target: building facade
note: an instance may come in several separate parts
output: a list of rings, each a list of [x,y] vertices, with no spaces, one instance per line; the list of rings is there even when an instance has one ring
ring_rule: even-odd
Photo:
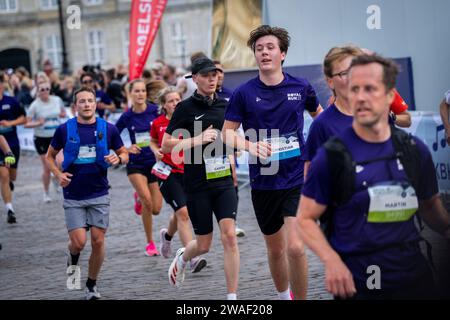
[[[63,21],[68,64],[69,70],[76,71],[86,64],[100,65],[105,69],[122,64],[128,65],[129,20],[131,0],[62,0]],[[22,65],[34,73],[42,68],[42,62],[49,58],[57,70],[62,68],[62,51],[58,4],[58,0],[0,0],[0,69]],[[189,57],[192,52],[203,51],[209,54],[211,50],[211,22],[212,0],[169,0],[161,24],[146,66],[150,66],[155,60],[160,59],[179,67],[189,65]]]

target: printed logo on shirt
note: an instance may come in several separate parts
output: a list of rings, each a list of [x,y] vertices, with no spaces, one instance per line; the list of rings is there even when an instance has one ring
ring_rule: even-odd
[[[159,128],[159,130],[160,132],[164,132],[166,130],[167,126],[163,126]]]
[[[360,165],[357,165],[355,170],[357,174],[358,173],[359,173],[363,171],[364,169],[364,167]]]
[[[198,120],[204,116],[206,114],[203,114],[199,116],[195,116],[195,120]]]
[[[301,93],[288,93],[287,96],[288,101],[299,101],[303,98],[302,97]]]
[[[5,104],[2,106],[2,110],[7,110],[11,109],[11,106],[9,104]]]
[[[262,101],[261,100],[261,98],[260,97],[256,97],[256,102]]]
[[[403,171],[404,169],[402,164],[398,158],[397,161],[397,166],[399,171]]]

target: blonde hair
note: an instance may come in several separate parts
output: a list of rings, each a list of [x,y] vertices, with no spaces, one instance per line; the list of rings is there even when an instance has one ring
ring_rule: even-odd
[[[165,114],[167,114],[167,112],[163,106],[165,105],[166,101],[166,96],[171,93],[178,93],[181,100],[182,96],[181,92],[175,87],[173,86],[169,86],[159,91],[158,98],[157,96],[159,107],[159,111]]]
[[[158,100],[159,92],[168,86],[167,85],[163,80],[151,80],[146,83],[147,99],[150,103],[157,104]]]
[[[326,77],[331,78],[333,74],[333,64],[344,59],[349,56],[356,57],[365,53],[358,47],[351,45],[341,47],[335,47],[331,48],[325,57],[323,64],[323,70]]]

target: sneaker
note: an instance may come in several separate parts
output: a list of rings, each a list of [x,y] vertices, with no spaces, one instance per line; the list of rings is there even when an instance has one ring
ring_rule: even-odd
[[[99,294],[96,284],[91,290],[88,288],[86,288],[86,300],[97,300],[101,298],[100,292]]]
[[[146,247],[145,255],[146,254],[148,256],[159,256],[160,254],[154,243],[155,242],[150,242]]]
[[[11,224],[16,223],[16,219],[15,214],[12,210],[8,210],[7,215],[7,222]]]
[[[134,202],[135,200],[134,208],[135,212],[137,215],[141,215],[142,207],[142,203],[141,203],[137,193],[136,191],[134,194]]]
[[[171,245],[171,241],[166,240],[165,236],[167,232],[167,230],[168,229],[164,228],[160,230],[160,249],[161,255],[165,258],[167,258],[171,257],[172,253]]]
[[[236,236],[239,237],[244,237],[245,235],[245,230],[241,228],[239,228],[236,224],[235,230]]]
[[[43,199],[44,203],[48,203],[52,202],[52,198],[46,193],[44,193]]]
[[[168,273],[169,282],[172,286],[179,287],[181,286],[184,280],[185,274],[185,266],[183,269],[180,265],[179,260],[185,250],[185,248],[181,248],[177,250],[175,257],[172,262],[169,268]]]
[[[192,273],[196,273],[200,272],[203,268],[207,266],[207,262],[206,259],[200,257],[196,257],[190,260],[190,268]]]

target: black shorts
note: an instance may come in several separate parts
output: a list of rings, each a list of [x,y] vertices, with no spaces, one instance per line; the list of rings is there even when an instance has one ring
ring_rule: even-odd
[[[213,231],[213,222],[212,217],[213,211],[218,222],[223,219],[228,218],[235,219],[237,208],[237,201],[235,188],[224,188],[214,189],[193,193],[186,194],[188,211],[194,231],[196,235],[207,235]]]
[[[175,212],[182,208],[186,206],[186,198],[183,186],[183,173],[174,173],[172,172],[166,180],[158,179],[158,183],[162,194],[166,203],[170,205]]]
[[[36,150],[39,155],[44,155],[46,154],[50,144],[52,140],[52,137],[47,137],[49,138],[43,137],[38,137],[34,136],[34,139],[33,137],[35,148]]]
[[[147,178],[148,184],[157,182],[157,177],[152,174],[151,171],[151,167],[145,169],[137,168],[128,168],[127,166],[127,175],[134,174],[140,174],[146,177]]]
[[[14,147],[11,147],[11,150],[14,155],[16,160],[15,164],[10,166],[10,168],[17,169],[20,157],[20,147],[18,146]],[[5,166],[4,161],[5,156],[3,152],[0,151],[0,166]]]
[[[251,192],[253,205],[255,213],[261,232],[265,235],[272,235],[279,231],[284,223],[284,217],[295,217],[296,215],[301,193],[302,186],[281,190],[258,190],[252,189]]]

